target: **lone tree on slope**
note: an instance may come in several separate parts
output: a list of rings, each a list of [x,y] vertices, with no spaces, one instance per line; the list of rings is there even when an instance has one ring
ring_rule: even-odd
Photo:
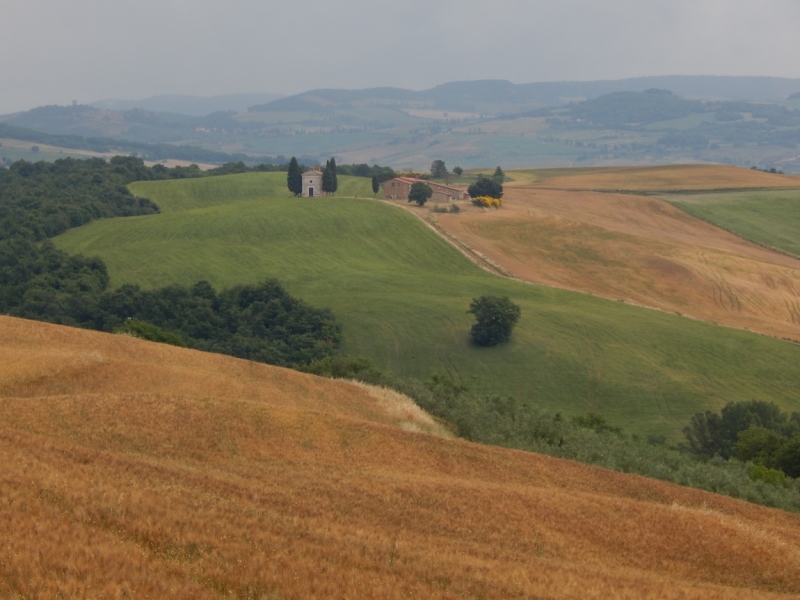
[[[483,177],[468,187],[468,194],[473,198],[484,196],[500,199],[503,195],[503,188],[502,184],[492,179]]]
[[[504,172],[499,165],[498,165],[492,177],[493,180],[499,183],[503,183],[505,179],[505,175]]]
[[[521,309],[507,297],[490,296],[486,295],[471,300],[470,308],[467,312],[475,315],[476,322],[471,329],[471,336],[475,344],[490,347],[508,341],[514,326],[521,316]]]
[[[287,176],[287,188],[293,193],[295,197],[299,196],[302,192],[302,175],[296,157],[293,156],[290,161],[289,164]]]
[[[408,197],[408,202],[416,202],[419,206],[423,206],[432,195],[432,189],[427,184],[420,182],[416,182],[411,185]]]
[[[377,175],[373,175],[372,180],[372,188],[374,196],[376,196],[380,188],[380,183],[378,179]]]

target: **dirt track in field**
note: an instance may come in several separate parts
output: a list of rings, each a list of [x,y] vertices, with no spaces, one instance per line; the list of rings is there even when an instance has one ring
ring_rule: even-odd
[[[363,387],[245,361],[100,333],[0,316],[0,597],[297,598],[525,598],[748,599],[797,597],[800,592],[800,516],[662,482],[547,457],[411,431],[432,425],[403,401]]]
[[[461,215],[439,214],[436,219],[445,230],[522,280],[585,292],[617,300],[624,300],[732,327],[741,328],[781,338],[800,340],[800,260],[767,250],[691,216],[659,199],[637,195],[543,189],[529,185],[507,186],[502,209],[495,211],[472,211]]]

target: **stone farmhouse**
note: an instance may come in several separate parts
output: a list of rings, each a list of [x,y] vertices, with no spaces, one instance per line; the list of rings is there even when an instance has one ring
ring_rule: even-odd
[[[417,182],[422,182],[429,186],[433,193],[430,200],[434,202],[448,202],[468,198],[468,194],[464,190],[438,183],[410,177],[397,177],[383,183],[383,199],[401,199],[408,200],[408,195],[413,184]]]
[[[318,165],[311,170],[307,171],[302,174],[302,188],[301,197],[314,197],[325,196],[325,194],[322,190],[322,172],[321,167]]]

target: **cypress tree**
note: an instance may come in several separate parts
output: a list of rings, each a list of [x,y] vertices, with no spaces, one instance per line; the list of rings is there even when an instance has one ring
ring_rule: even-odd
[[[332,192],[335,193],[338,188],[338,179],[336,171],[336,167],[335,158],[332,157],[330,160],[331,182]]]
[[[287,187],[294,195],[296,197],[302,194],[302,176],[297,159],[293,156],[290,161],[287,176]]]
[[[333,189],[332,174],[331,169],[330,160],[328,160],[324,169],[322,177],[322,191],[326,193],[331,193],[336,190]]]
[[[372,180],[372,188],[374,195],[375,197],[379,191],[380,185],[377,175],[373,175]]]

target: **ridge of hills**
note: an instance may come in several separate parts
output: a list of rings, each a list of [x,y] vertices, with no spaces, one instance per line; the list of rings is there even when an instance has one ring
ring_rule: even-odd
[[[614,80],[545,82],[516,84],[506,80],[484,80],[448,82],[420,92],[394,87],[369,88],[360,90],[316,89],[249,107],[250,111],[314,110],[318,112],[354,104],[361,106],[389,101],[423,103],[441,110],[475,112],[497,115],[503,112],[521,112],[543,107],[564,105],[577,100],[586,100],[617,92],[642,92],[651,88],[668,89],[678,95],[696,99],[772,101],[783,100],[800,90],[800,79],[763,77],[702,76],[653,76]]]
[[[222,111],[232,111],[241,112],[251,105],[268,102],[281,98],[282,94],[250,93],[226,94],[211,96],[200,96],[176,94],[164,94],[136,100],[118,99],[105,99],[91,102],[90,106],[102,109],[120,111],[136,109],[155,112],[175,113],[199,117]]]
[[[184,598],[237,597],[482,598],[787,598],[800,594],[800,516],[670,484],[529,453],[484,446],[412,430],[431,427],[431,420],[401,397],[382,398],[379,391],[260,364],[111,335],[0,316],[0,455],[2,462],[0,522],[5,533],[0,549],[0,595],[102,597],[118,595]]]
[[[198,147],[221,156],[203,158],[207,162],[225,161],[222,155],[241,155],[248,162],[295,155],[312,164],[334,155],[340,164],[391,164],[396,168],[426,170],[435,158],[467,168],[501,164],[506,168],[590,166],[633,164],[716,163],[800,171],[796,149],[800,141],[800,80],[782,78],[677,76],[591,82],[553,82],[518,84],[497,80],[450,82],[422,92],[389,87],[360,90],[313,90],[240,110],[219,111],[200,116],[174,113],[179,104],[153,102],[146,106],[170,111],[137,109],[113,110],[91,106],[43,107],[0,117],[0,122],[49,134],[121,139],[139,143]]]

